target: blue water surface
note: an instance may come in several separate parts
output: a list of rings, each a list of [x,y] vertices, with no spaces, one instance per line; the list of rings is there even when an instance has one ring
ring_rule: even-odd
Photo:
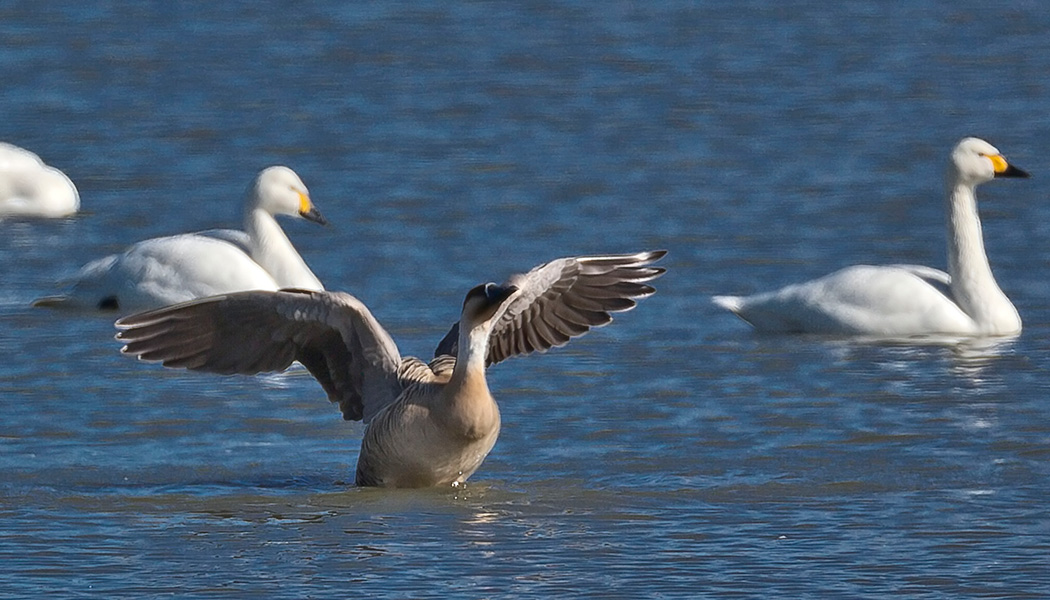
[[[81,190],[82,214],[62,221],[0,221],[0,597],[205,598],[1043,598],[1050,595],[1050,249],[1050,13],[1041,2],[662,2],[115,2],[0,3],[0,139],[30,149],[71,176]],[[147,237],[239,224],[242,192],[259,168],[284,163],[300,173],[332,227],[286,221],[286,231],[327,288],[351,291],[369,305],[407,354],[427,355],[456,318],[466,289],[560,256],[667,248],[659,292],[609,326],[548,354],[507,361],[489,372],[505,425],[496,449],[464,488],[419,491],[358,489],[350,485],[362,427],[344,422],[304,370],[249,378],[167,371],[120,356],[110,318],[50,312],[28,306],[87,261]],[[996,276],[1026,322],[1020,338],[992,343],[900,344],[761,335],[709,303],[710,294],[762,291],[859,263],[945,264],[941,176],[951,146],[966,134],[985,137],[1034,178],[993,182],[980,189],[985,238]]]

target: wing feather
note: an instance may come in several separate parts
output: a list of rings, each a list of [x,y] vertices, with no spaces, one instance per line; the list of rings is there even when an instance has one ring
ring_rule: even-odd
[[[487,361],[491,365],[514,355],[523,355],[564,345],[571,339],[612,321],[612,313],[626,311],[635,307],[638,300],[656,292],[648,283],[664,273],[666,269],[651,265],[667,254],[665,250],[633,254],[571,257],[555,260],[537,267],[526,273],[512,276],[506,283],[520,288],[520,294],[507,308],[492,330]],[[454,355],[457,349],[458,325],[454,325],[452,329],[439,344],[434,355]]]
[[[339,403],[345,419],[367,420],[387,404],[394,401],[403,387],[397,375],[402,360],[392,339],[360,301],[346,293],[283,290],[276,292],[244,292],[211,297],[129,316],[117,321],[117,339],[125,343],[123,352],[144,360],[161,362],[164,366],[226,374],[250,374],[283,370],[296,360],[302,363],[319,382],[331,401]]]

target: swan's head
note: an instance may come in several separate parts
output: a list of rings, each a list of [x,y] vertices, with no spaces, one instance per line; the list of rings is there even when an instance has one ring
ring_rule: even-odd
[[[249,191],[248,204],[253,208],[260,208],[273,215],[282,215],[297,216],[323,225],[328,223],[310,199],[308,190],[298,175],[288,167],[280,166],[271,166],[260,172]]]
[[[1008,163],[995,147],[980,138],[968,137],[960,141],[955,147],[951,155],[951,162],[950,175],[963,182],[975,185],[985,182],[997,177],[1029,177],[1028,173]]]
[[[469,291],[465,298],[460,323],[468,332],[480,325],[489,325],[496,320],[501,317],[506,307],[519,293],[519,288],[512,286],[502,286],[492,283],[486,283],[475,287]]]

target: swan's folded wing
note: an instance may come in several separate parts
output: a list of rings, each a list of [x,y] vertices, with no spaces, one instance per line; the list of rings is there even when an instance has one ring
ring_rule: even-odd
[[[487,362],[492,365],[511,356],[545,350],[562,345],[596,327],[603,326],[612,320],[611,313],[629,310],[636,305],[636,300],[653,294],[656,290],[646,283],[664,274],[665,268],[650,266],[665,255],[667,251],[652,251],[634,254],[572,257],[555,260],[537,267],[526,273],[512,276],[506,283],[520,288],[521,293],[507,308],[503,316],[494,326],[491,334]],[[439,344],[436,354],[455,354],[458,336],[458,324]]]
[[[195,235],[212,238],[230,243],[246,254],[250,256],[252,252],[251,243],[251,238],[246,232],[237,230],[225,229],[211,229],[198,232]]]
[[[886,266],[900,269],[909,272],[925,281],[949,298],[954,298],[950,288],[951,282],[951,276],[946,272],[933,268],[920,265],[902,264],[892,264]]]
[[[397,398],[401,388],[397,375],[401,360],[395,343],[362,303],[349,294],[284,290],[277,292],[242,292],[212,297],[127,316],[117,321],[117,339],[126,343],[122,351],[148,361],[160,361],[164,366],[226,374],[247,374],[283,370],[296,360],[302,363],[321,384],[331,401],[339,403],[345,420],[367,420],[382,407]]]

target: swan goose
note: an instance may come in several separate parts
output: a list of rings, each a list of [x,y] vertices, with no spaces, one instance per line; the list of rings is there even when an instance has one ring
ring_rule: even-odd
[[[612,320],[610,313],[630,310],[638,300],[656,292],[646,283],[663,274],[664,268],[650,266],[667,252],[657,251],[634,254],[561,258],[510,278],[504,285],[482,284],[467,293],[455,332],[454,355],[440,348],[429,365],[418,358],[401,356],[395,343],[362,302],[347,293],[291,290],[227,294],[124,317],[116,322],[124,353],[172,367],[226,374],[249,374],[281,370],[297,359],[320,382],[330,401],[338,403],[345,420],[363,420],[367,425],[359,453],[355,482],[359,486],[414,487],[461,485],[477,470],[495,443],[500,430],[500,413],[486,383],[486,366],[508,358],[558,346]]]
[[[44,297],[33,302],[34,306],[119,311],[125,314],[223,293],[246,290],[275,290],[283,288],[323,290],[323,286],[298,253],[274,217],[278,215],[290,215],[325,225],[326,220],[312,203],[306,186],[295,172],[284,166],[272,166],[259,173],[247,191],[243,230],[214,230],[148,239],[134,244],[123,252],[98,259],[85,265],[73,279],[72,290],[67,295]]]
[[[59,169],[46,165],[35,153],[11,144],[0,142],[0,219],[7,217],[18,217],[60,218],[71,216],[78,211],[80,203],[79,193],[71,180]]]
[[[975,192],[977,186],[994,178],[1021,178],[1030,176],[1026,172],[1008,163],[994,146],[978,138],[969,137],[960,141],[952,151],[946,175],[946,202],[948,249],[948,272],[918,265],[851,266],[818,279],[751,296],[714,296],[714,303],[733,312],[760,331],[889,337],[904,337],[928,335],[1001,336],[1017,335],[1021,330],[1021,320],[1016,309],[996,283],[985,252]]]

